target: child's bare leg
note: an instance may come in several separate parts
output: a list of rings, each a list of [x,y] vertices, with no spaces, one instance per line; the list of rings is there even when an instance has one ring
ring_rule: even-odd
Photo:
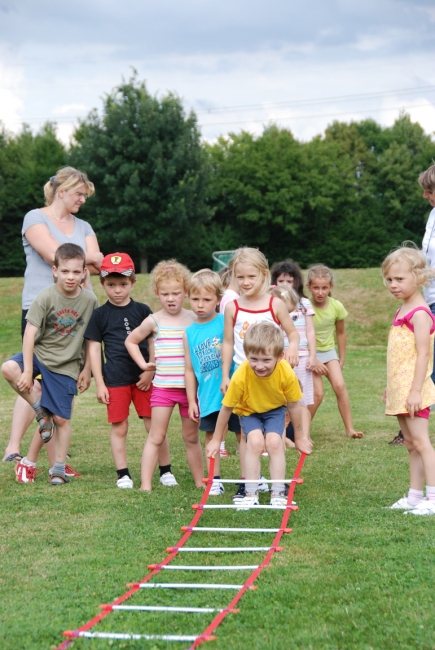
[[[186,449],[186,456],[196,487],[203,487],[203,483],[202,480],[204,476],[202,450],[198,433],[198,423],[194,422],[188,418],[181,417],[182,425],[182,434]]]
[[[35,411],[26,402],[21,396],[18,396],[15,403],[13,412],[10,437],[4,453],[3,461],[11,454],[20,453],[20,443],[30,425],[35,418]],[[38,436],[39,434],[39,426],[38,428]]]
[[[165,466],[170,465],[170,459],[169,442],[166,434],[166,436],[160,448],[158,455],[158,460],[159,466]],[[147,432],[149,433],[151,424],[151,418],[147,417],[143,417],[144,424]]]
[[[282,441],[282,436],[274,432],[270,432],[265,435],[265,441],[266,449],[269,455],[269,463],[271,479],[282,479],[283,483],[282,486],[276,484],[272,484],[272,491],[284,491],[284,484],[286,464],[285,457],[285,448]]]
[[[264,436],[260,429],[250,431],[246,438],[246,450],[244,455],[245,477],[248,480],[258,480],[260,473],[260,457],[264,447]],[[254,484],[247,484],[247,492],[257,490],[259,486]]]
[[[339,362],[336,360],[332,360],[327,363],[328,373],[327,377],[330,382],[336,396],[339,410],[344,424],[347,436],[353,438],[362,438],[364,434],[360,431],[356,431],[353,426],[350,401],[346,385],[342,373]]]
[[[116,469],[119,470],[124,469],[128,467],[127,463],[126,440],[128,429],[128,420],[127,418],[122,421],[114,423],[111,426],[110,441],[112,454]]]
[[[34,404],[41,396],[42,392],[40,384],[36,381],[33,385],[30,391],[21,392],[18,388],[17,384],[22,374],[20,366],[14,361],[11,360],[6,362],[2,366],[2,373],[4,377],[8,382],[14,391],[24,400],[30,405]]]
[[[310,413],[311,419],[313,419],[317,411],[323,400],[324,394],[324,388],[323,383],[322,376],[318,374],[313,372],[312,376],[313,378],[314,403],[308,406],[308,409]]]
[[[214,476],[220,476],[220,457],[218,453],[215,458],[214,469]],[[205,437],[205,451],[214,434],[214,432],[206,432]],[[207,472],[209,475],[209,472],[210,460],[206,454],[205,453],[206,459]]]
[[[49,458],[52,467],[55,461],[55,434],[53,437],[48,443],[44,444],[40,435],[39,428],[34,432],[29,448],[29,449],[26,455],[28,461],[36,463],[39,453],[44,445],[47,447],[47,452],[50,451]]]
[[[410,454],[411,489],[422,490],[425,480],[427,485],[431,486],[435,486],[435,451],[430,442],[428,420],[420,417],[398,417],[400,426],[404,435],[406,445]]]
[[[147,440],[145,444],[142,456],[141,473],[141,490],[151,491],[152,487],[152,478],[157,464],[159,452],[166,435],[173,407],[166,407],[158,406],[152,408],[151,426]]]
[[[240,441],[239,454],[240,460],[241,478],[245,477],[245,459],[246,453],[247,439],[245,435],[244,435],[242,430],[241,438],[240,436]]]
[[[55,463],[65,463],[70,444],[72,429],[71,424],[71,420],[55,416],[54,421],[56,426],[55,449]]]

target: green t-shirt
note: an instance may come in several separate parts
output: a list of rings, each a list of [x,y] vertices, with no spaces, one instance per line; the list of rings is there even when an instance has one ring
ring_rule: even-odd
[[[32,303],[25,319],[39,329],[35,339],[35,346],[34,351],[37,358],[50,371],[77,379],[80,371],[80,363],[84,342],[84,333],[92,313],[99,305],[98,300],[93,293],[85,289],[81,289],[80,294],[74,298],[66,297],[58,291],[55,283],[40,292]]]
[[[334,334],[336,321],[342,320],[346,318],[348,313],[341,302],[328,296],[328,306],[324,309],[319,309],[312,305],[315,313],[314,318],[314,324],[316,335],[316,350],[320,352],[325,352],[335,348],[335,343]]]

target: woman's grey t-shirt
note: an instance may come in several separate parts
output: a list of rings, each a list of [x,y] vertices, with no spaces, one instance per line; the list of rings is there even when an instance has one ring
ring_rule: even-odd
[[[22,238],[26,261],[25,279],[22,297],[22,310],[28,309],[38,293],[43,289],[53,284],[53,280],[52,267],[44,261],[28,242],[25,236],[26,231],[32,226],[38,224],[42,224],[47,226],[51,234],[60,245],[66,243],[73,243],[79,245],[86,252],[86,237],[95,235],[94,231],[87,222],[74,216],[74,231],[72,235],[68,236],[61,232],[40,209],[34,209],[27,213],[24,218],[22,230]]]

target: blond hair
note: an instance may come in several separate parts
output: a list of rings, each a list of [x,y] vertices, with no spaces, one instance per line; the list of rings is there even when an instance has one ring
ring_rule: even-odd
[[[157,292],[159,283],[166,282],[176,281],[181,283],[185,291],[187,292],[190,278],[190,271],[185,266],[174,259],[164,260],[158,263],[153,269],[151,273],[151,284],[154,292]]]
[[[290,287],[286,287],[281,285],[273,288],[269,292],[269,294],[282,300],[285,304],[288,312],[293,312],[296,308],[299,302],[299,298],[298,294],[294,289]]]
[[[52,204],[59,189],[68,190],[74,189],[80,185],[85,184],[87,189],[87,195],[92,196],[95,192],[94,184],[89,180],[86,174],[72,167],[63,167],[56,172],[44,186],[45,204],[48,206]]]
[[[425,171],[421,173],[418,179],[418,182],[423,189],[431,192],[435,192],[435,165],[432,165]]]
[[[277,358],[284,352],[284,336],[282,330],[271,323],[261,322],[250,326],[246,332],[243,342],[243,348],[246,355],[258,353],[263,354],[270,354]]]
[[[234,258],[231,258],[228,263],[227,267],[222,269],[223,270],[219,271],[219,275],[221,279],[222,285],[224,290],[227,289],[231,282],[232,278],[234,263]]]
[[[241,287],[240,289],[240,293],[247,296],[251,296],[257,293],[263,294],[267,293],[270,283],[270,275],[268,261],[262,252],[255,248],[243,247],[237,249],[234,257],[233,270],[233,274],[236,278],[237,270],[236,268],[238,264],[252,265],[259,270],[260,276],[259,283],[250,290],[245,293]]]
[[[318,264],[312,266],[308,269],[307,280],[308,287],[315,278],[325,278],[329,280],[332,286],[334,283],[334,276],[332,270],[328,267],[322,264]]]
[[[396,263],[405,263],[413,275],[418,286],[427,286],[435,276],[435,269],[430,268],[427,264],[427,260],[423,252],[412,242],[404,242],[402,246],[392,251],[384,260],[381,267],[381,272],[386,285],[386,277],[392,265]],[[405,245],[410,243],[410,246]]]
[[[192,293],[197,293],[202,289],[214,293],[219,300],[222,298],[223,290],[221,279],[218,273],[208,269],[201,269],[194,274],[190,279],[188,287],[188,296]]]

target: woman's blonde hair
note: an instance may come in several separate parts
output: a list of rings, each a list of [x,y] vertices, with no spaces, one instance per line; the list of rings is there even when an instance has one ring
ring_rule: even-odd
[[[247,330],[243,342],[243,347],[245,355],[252,354],[266,354],[271,353],[276,359],[284,352],[284,336],[282,330],[271,323],[261,322],[251,325]]]
[[[233,266],[233,274],[235,278],[237,273],[237,264],[245,264],[254,266],[260,273],[259,283],[250,290],[245,292],[240,287],[240,293],[247,296],[255,295],[257,293],[264,294],[268,291],[270,284],[270,275],[268,261],[262,252],[255,248],[243,247],[236,250]]]
[[[85,183],[87,190],[87,195],[92,196],[95,192],[94,184],[89,180],[86,174],[72,167],[63,167],[56,172],[44,186],[45,204],[48,206],[52,204],[59,189],[71,190]]]
[[[315,278],[327,278],[333,286],[334,282],[334,276],[332,270],[328,267],[322,264],[312,265],[308,270],[307,277],[307,281],[308,287]]]
[[[188,287],[188,295],[190,296],[192,292],[196,293],[203,289],[215,294],[219,300],[222,298],[223,290],[221,279],[218,273],[208,269],[201,269],[194,274],[190,279]]]
[[[154,292],[157,292],[159,283],[166,282],[176,281],[181,283],[185,291],[187,292],[190,278],[190,271],[185,266],[174,259],[164,260],[158,263],[153,269],[151,273],[151,284]]]
[[[288,312],[293,312],[296,308],[299,302],[299,297],[297,292],[291,287],[278,286],[273,288],[269,291],[269,294],[282,300],[285,304]]]
[[[407,241],[398,248],[392,251],[384,260],[381,267],[381,272],[386,285],[386,277],[391,267],[394,263],[406,263],[413,275],[418,286],[427,286],[435,276],[435,269],[430,268],[427,264],[427,260],[423,252],[413,242]]]

